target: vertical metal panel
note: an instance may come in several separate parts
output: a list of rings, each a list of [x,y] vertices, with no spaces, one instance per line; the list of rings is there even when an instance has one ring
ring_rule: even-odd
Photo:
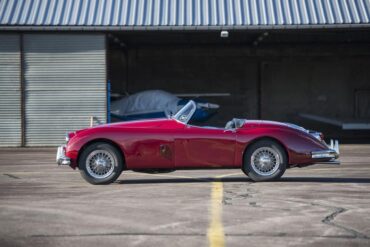
[[[62,144],[66,132],[89,127],[89,116],[97,117],[97,122],[106,123],[106,75],[105,36],[100,34],[94,35],[60,34],[25,34],[24,39],[25,107],[25,123],[26,129],[25,138],[26,146],[48,146]]]
[[[21,146],[21,102],[20,79],[20,39],[19,35],[10,35],[0,34],[0,146]]]

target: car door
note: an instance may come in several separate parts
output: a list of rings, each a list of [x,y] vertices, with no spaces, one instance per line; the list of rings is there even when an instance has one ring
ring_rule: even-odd
[[[183,129],[184,125],[173,120],[167,120],[159,122],[158,126],[154,126],[134,129],[131,133],[125,132],[125,134],[122,138],[121,143],[124,143],[126,155],[126,162],[129,169],[155,169],[157,168],[174,169],[175,157],[175,151],[174,138],[179,129]]]
[[[236,131],[232,130],[226,130],[222,128],[209,128],[186,125],[182,129],[178,129],[175,138],[175,168],[203,168],[230,167],[234,166],[235,162]]]

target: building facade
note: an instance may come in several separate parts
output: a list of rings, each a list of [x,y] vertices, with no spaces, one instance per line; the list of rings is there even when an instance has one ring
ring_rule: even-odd
[[[225,95],[220,97],[212,96],[208,99],[221,105],[220,113],[210,120],[212,124],[221,125],[232,117],[257,118],[292,122],[325,131],[331,136],[346,138],[369,138],[370,120],[370,0],[226,0],[130,0],[93,1],[46,0],[22,1],[2,0],[0,7],[0,146],[52,146],[61,143],[66,132],[88,127],[92,116],[97,124],[108,122],[109,104],[108,81],[113,95],[123,95],[149,89],[163,89],[177,94],[204,95]]]

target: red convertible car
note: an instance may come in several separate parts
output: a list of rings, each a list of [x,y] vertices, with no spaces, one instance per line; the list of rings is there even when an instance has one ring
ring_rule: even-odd
[[[268,121],[239,119],[233,119],[226,124],[225,128],[207,127],[201,127],[188,124],[196,109],[196,103],[190,101],[174,115],[166,118],[126,122],[102,125],[69,133],[66,138],[67,144],[59,147],[57,153],[57,164],[62,165],[70,165],[73,169],[78,168],[86,181],[93,184],[106,184],[114,182],[119,176],[123,170],[130,170],[147,172],[152,171],[166,171],[180,169],[186,169],[237,168],[242,169],[249,178],[255,181],[266,181],[280,178],[287,168],[307,166],[318,163],[338,164],[339,151],[338,142],[331,142],[330,146],[325,143],[321,133],[307,130],[301,127],[291,124]]]

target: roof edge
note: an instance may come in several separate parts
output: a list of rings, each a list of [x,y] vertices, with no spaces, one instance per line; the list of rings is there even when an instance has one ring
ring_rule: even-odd
[[[309,29],[336,29],[359,28],[370,28],[370,23],[368,24],[329,24],[301,25],[261,25],[239,26],[50,26],[10,25],[0,25],[0,31],[173,31],[184,31],[197,30],[201,31],[222,30],[281,30],[288,29],[286,30]]]

